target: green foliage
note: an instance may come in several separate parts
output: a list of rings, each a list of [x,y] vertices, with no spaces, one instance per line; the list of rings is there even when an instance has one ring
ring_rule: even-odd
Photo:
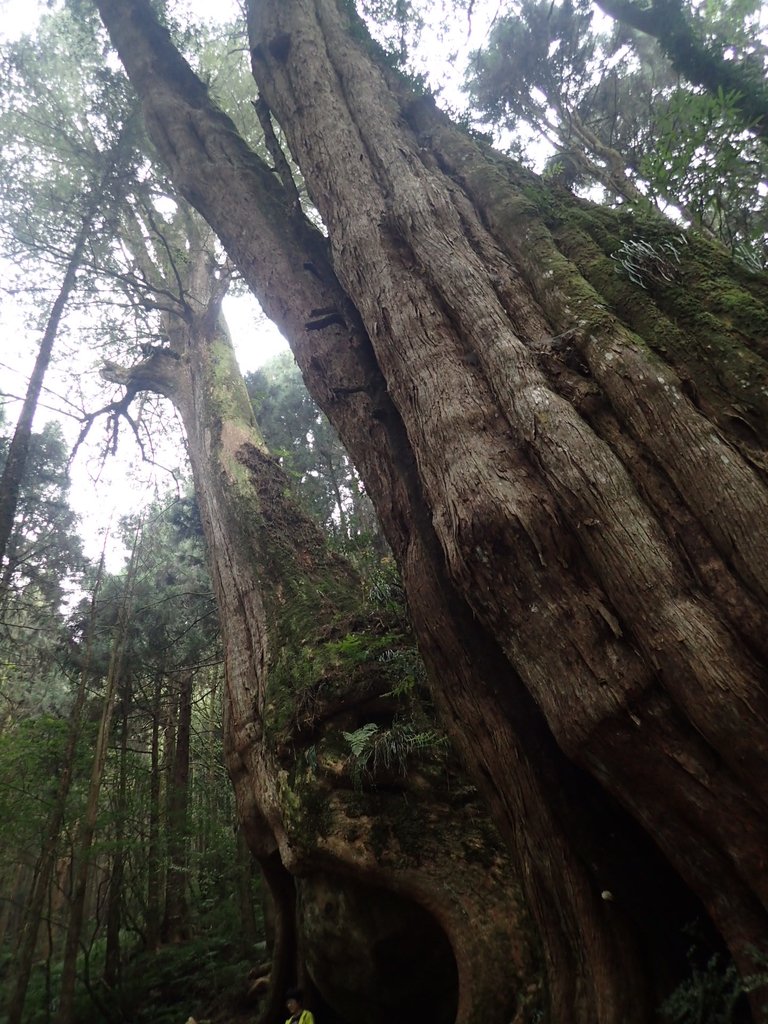
[[[383,548],[375,513],[349,457],[330,424],[311,398],[291,354],[286,352],[246,377],[246,383],[260,430],[268,447],[294,485],[294,489],[305,509],[333,541],[346,551],[365,550],[371,543]]]
[[[239,950],[222,938],[215,939],[206,938],[176,946],[165,947],[156,954],[139,956],[131,965],[126,984],[126,1016],[136,1024],[177,1024],[193,1014],[196,1019],[210,1018],[229,997],[243,989],[252,962],[240,959]]]
[[[379,726],[374,723],[367,723],[356,730],[352,732],[343,732],[343,736],[349,745],[354,758],[359,760],[365,758],[366,760],[370,753],[372,737],[379,731]]]
[[[0,842],[0,864],[10,865],[15,861],[20,849],[33,853],[41,842],[51,804],[56,796],[57,784],[68,736],[68,725],[64,720],[49,714],[23,718],[15,728],[5,730],[0,737],[0,814],[5,822],[13,823],[13,831],[4,833]],[[76,754],[78,771],[85,773],[89,765],[89,748],[94,738],[90,728],[81,738]],[[81,807],[78,793],[73,798],[73,814]]]
[[[448,746],[446,735],[432,728],[419,728],[414,721],[395,719],[389,728],[384,728],[375,723],[367,723],[352,732],[343,732],[343,736],[350,749],[349,762],[353,778],[358,782],[368,779],[375,779],[379,772],[394,772],[402,776],[407,774],[411,759],[416,756],[440,757],[446,753]]]
[[[95,839],[88,857],[101,875],[99,900],[104,898],[109,871],[120,861],[120,898],[124,970],[122,988],[106,993],[100,980],[105,950],[102,914],[82,937],[81,978],[89,977],[88,985],[79,989],[77,1019],[84,1022],[107,1020],[101,1008],[107,1002],[131,1021],[158,1021],[184,998],[190,998],[189,1012],[201,1016],[211,997],[240,987],[247,972],[240,962],[246,946],[243,929],[244,905],[258,905],[258,892],[236,846],[232,790],[223,765],[219,638],[196,508],[190,498],[172,498],[147,512],[148,528],[137,557],[136,600],[119,689],[115,733],[106,763]],[[9,826],[0,845],[0,885],[13,885],[21,863],[34,864],[43,845],[67,745],[69,725],[61,716],[27,707],[25,717],[14,717],[0,733],[0,812]],[[96,633],[89,682],[93,695],[87,702],[61,834],[56,837],[63,856],[70,850],[82,812],[90,771],[102,680],[113,647],[124,580],[120,574],[106,578],[100,590],[92,622],[87,606],[75,610],[70,623],[69,647],[74,681],[76,665],[84,665],[91,627]],[[182,847],[190,922],[197,944],[169,955],[171,975],[157,979],[166,989],[149,992],[146,963],[135,974],[127,959],[135,957],[148,938],[150,821],[153,779],[157,787],[155,843],[160,868],[154,883],[162,900],[169,850]],[[172,764],[178,706],[178,673],[194,672],[188,811],[183,828],[169,819],[167,778]],[[67,903],[54,896],[52,957],[33,975],[25,1019],[44,1021],[58,984],[62,930],[67,918]],[[159,744],[154,777],[150,756],[153,732]],[[17,936],[12,926],[4,938],[10,950]],[[127,732],[126,749],[120,749],[124,721]],[[194,961],[194,971],[175,959]],[[128,522],[124,528],[131,535],[136,525]]]
[[[696,966],[691,956],[691,974],[665,1001],[661,1008],[661,1017],[670,1024],[734,1024],[743,1017],[743,1013],[737,1015],[739,1009],[743,1007],[745,989],[733,963],[724,964],[718,956],[714,956],[702,967]]]
[[[386,664],[393,683],[392,688],[387,694],[396,697],[405,697],[413,694],[421,687],[425,687],[427,680],[425,667],[418,650],[414,647],[399,647],[392,649],[388,649],[381,654],[380,660]]]
[[[608,202],[630,202],[639,208],[653,202],[661,211],[676,210],[695,228],[717,237],[735,253],[746,252],[745,263],[765,266],[768,203],[762,183],[766,173],[764,146],[745,130],[737,93],[721,89],[711,94],[683,83],[652,38],[617,26],[607,31],[593,20],[593,11],[585,2],[522,0],[496,21],[486,47],[472,56],[466,85],[474,108],[497,127],[513,133],[513,143],[524,153],[532,138],[549,149],[548,174],[571,188],[593,192],[599,186]],[[696,8],[697,32],[727,46],[761,64],[764,58],[757,19],[743,19],[733,11],[755,5],[707,3]]]
[[[77,531],[78,520],[68,501],[67,452],[60,429],[56,424],[47,424],[41,432],[32,434],[26,469],[19,497],[14,524],[0,577],[0,724],[6,716],[63,708],[66,704],[66,637],[61,603],[81,584],[86,565]],[[4,462],[10,438],[0,438],[0,469]]]
[[[166,946],[156,951],[136,953],[124,967],[120,992],[109,992],[97,977],[90,978],[92,996],[84,990],[78,994],[76,1017],[78,1024],[108,1024],[115,1020],[129,1021],[133,1024],[178,1024],[193,1015],[198,1020],[216,1018],[234,1012],[237,995],[243,991],[251,962],[242,958],[241,951],[224,937],[204,936],[179,945]],[[40,968],[34,973],[25,1010],[25,1021],[29,1024],[50,1024],[49,999],[56,992],[59,979],[59,969],[54,963],[49,976]],[[95,966],[104,953],[102,941],[93,946],[90,956]]]
[[[369,569],[365,576],[368,600],[373,607],[395,614],[402,613],[405,607],[405,594],[401,578],[394,559],[388,557],[382,559]]]
[[[637,161],[637,174],[648,183],[650,198],[673,198],[694,216],[695,222],[707,226],[734,251],[745,250],[754,261],[765,260],[763,236],[766,228],[766,209],[759,190],[765,171],[762,149],[742,128],[737,114],[739,94],[720,90],[715,95],[678,88],[667,97],[656,101],[653,124],[648,128],[648,138]]]
[[[68,496],[67,448],[59,424],[47,423],[41,432],[32,435],[25,475],[16,512],[14,532],[10,539],[0,589],[20,595],[27,592],[30,602],[32,590],[48,606],[56,606],[62,601],[68,585],[73,586],[84,566],[81,544],[76,532],[78,518],[69,505]],[[4,464],[10,437],[0,438],[0,470]]]
[[[27,37],[0,47],[0,65],[3,73],[0,94],[0,176],[4,182],[0,211],[6,251],[20,259],[46,251],[54,262],[67,252],[81,225],[89,199],[97,188],[103,192],[98,224],[94,225],[91,245],[94,250],[101,234],[111,241],[115,207],[124,189],[116,186],[118,179],[137,179],[140,157],[132,148],[138,132],[136,105],[123,74],[106,67],[94,16],[75,18],[65,10],[44,16],[35,38]]]
[[[590,84],[592,64],[596,57],[597,39],[591,28],[592,13],[586,5],[567,2],[556,4],[525,1],[515,12],[497,20],[490,35],[487,47],[474,53],[470,61],[467,84],[473,105],[494,121],[513,127],[521,119],[535,120],[537,127],[542,127],[546,120],[548,104],[557,97],[555,108],[561,111],[576,106]]]

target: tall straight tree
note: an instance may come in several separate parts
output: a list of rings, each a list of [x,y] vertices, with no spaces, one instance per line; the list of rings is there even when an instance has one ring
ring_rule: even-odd
[[[163,941],[173,943],[181,942],[189,938],[189,912],[187,896],[188,854],[190,841],[188,818],[190,764],[190,736],[191,730],[194,676],[191,671],[183,671],[175,681],[176,734],[173,746],[173,762],[168,783],[167,810],[167,839],[168,861],[165,910],[161,933]]]
[[[95,51],[83,49],[91,36],[65,13],[46,19],[37,42],[26,37],[3,47],[4,82],[0,102],[0,171],[5,182],[0,207],[6,253],[22,270],[20,291],[30,289],[36,307],[40,306],[39,279],[29,272],[31,259],[42,255],[63,273],[47,317],[20,413],[0,479],[0,563],[6,557],[30,448],[33,421],[55,346],[85,265],[91,261],[101,245],[110,245],[116,211],[134,175],[136,111],[126,100],[118,77],[103,70],[97,84],[89,74],[97,59]],[[83,116],[81,94],[88,89],[92,108]]]
[[[467,136],[378,61],[362,24],[343,0],[262,0],[249,4],[250,49],[261,98],[278,122],[327,231],[327,238],[302,213],[284,161],[271,166],[251,152],[179,54],[144,0],[98,0],[98,8],[143,103],[149,131],[178,188],[210,222],[267,311],[289,338],[310,390],[337,429],[361,473],[403,574],[413,620],[445,720],[516,854],[545,952],[551,1020],[593,1024],[637,1024],[653,1019],[641,942],[664,947],[668,931],[658,924],[666,905],[698,899],[745,974],[768,949],[768,894],[763,858],[768,838],[766,662],[768,542],[764,531],[768,282],[735,266],[723,251],[699,237],[669,255],[677,230],[666,222],[599,209],[553,189]],[[632,862],[619,847],[634,828],[646,834],[676,874],[653,886],[652,853],[638,838]],[[614,269],[622,246],[646,253],[638,282]],[[259,728],[230,739],[258,759]],[[258,611],[243,606],[243,644],[259,627]]]
[[[52,358],[54,346],[68,301],[75,287],[77,273],[81,268],[85,251],[101,196],[97,191],[89,205],[80,230],[75,240],[58,294],[52,306],[28,384],[24,400],[0,479],[0,563],[4,560],[14,525],[14,521],[26,469],[32,434],[32,428],[46,373]]]
[[[102,709],[93,756],[86,804],[83,817],[79,824],[75,853],[74,881],[63,958],[58,1007],[56,1017],[57,1024],[73,1024],[75,1017],[76,972],[89,881],[92,873],[91,852],[96,827],[100,796],[110,737],[111,725],[120,678],[125,669],[124,658],[133,604],[137,569],[137,555],[144,523],[140,523],[135,533],[133,547],[121,598],[106,678]]]

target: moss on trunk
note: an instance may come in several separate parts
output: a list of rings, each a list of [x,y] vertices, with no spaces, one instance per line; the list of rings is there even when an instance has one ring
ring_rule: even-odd
[[[768,543],[766,536],[764,345],[766,283],[727,263],[720,251],[691,239],[660,273],[670,226],[597,209],[555,191],[462,133],[372,60],[346,7],[331,0],[264,1],[249,6],[253,68],[261,94],[278,121],[328,231],[327,241],[279,197],[247,159],[208,156],[232,152],[232,131],[199,96],[194,107],[153,64],[152,42],[125,24],[120,5],[102,0],[100,7],[149,111],[156,142],[181,188],[213,225],[249,283],[288,336],[311,391],[341,435],[362,475],[399,564],[436,704],[511,848],[542,943],[552,1019],[588,1024],[629,1024],[654,1019],[660,959],[675,960],[667,907],[677,922],[701,903],[745,974],[768,949],[768,895],[765,878],[768,697],[765,692]],[[249,752],[248,706],[233,701],[235,751]],[[649,871],[665,880],[638,905],[632,887]],[[651,247],[648,265],[623,276],[640,242]],[[310,311],[327,307],[338,312],[318,330]],[[616,900],[602,900],[605,872],[615,876]],[[620,835],[642,854],[630,871]],[[233,640],[231,658],[242,657],[253,637]],[[161,64],[181,60],[166,47]],[[150,16],[142,0],[129,6]]]
[[[395,1012],[403,1021],[417,1020],[425,1004],[434,1000],[439,1022],[503,1022],[541,1001],[541,980],[532,932],[513,866],[474,789],[463,776],[434,718],[406,610],[380,609],[367,602],[360,579],[295,502],[286,477],[260,437],[219,309],[223,291],[198,239],[199,256],[186,267],[187,315],[166,317],[165,329],[177,359],[157,354],[132,369],[109,368],[104,375],[131,388],[155,386],[173,399],[183,419],[221,621],[226,669],[226,752],[245,835],[262,866],[276,905],[273,982],[263,1017],[277,1014],[284,986],[304,974],[330,1011],[375,1020]],[[330,913],[316,902],[328,884],[344,904],[333,949],[320,922]],[[394,899],[404,916],[397,931],[383,909]],[[344,972],[351,947],[365,970],[353,977]],[[379,901],[385,918],[365,916],[363,906]],[[404,959],[393,950],[407,936],[413,956]]]

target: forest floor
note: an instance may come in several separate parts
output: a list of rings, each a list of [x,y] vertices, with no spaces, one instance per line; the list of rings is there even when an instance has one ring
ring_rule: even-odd
[[[77,1016],[79,1024],[187,1024],[190,1018],[197,1024],[252,1024],[258,1014],[258,1007],[248,996],[249,972],[254,963],[244,958],[242,949],[198,938],[188,942],[165,946],[154,952],[137,952],[123,967],[120,989],[106,998],[103,993],[95,992],[96,999],[80,992]]]

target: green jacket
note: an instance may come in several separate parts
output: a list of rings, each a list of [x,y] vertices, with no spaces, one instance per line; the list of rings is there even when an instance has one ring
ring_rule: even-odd
[[[286,1020],[285,1024],[314,1024],[314,1015],[308,1010],[302,1010],[298,1018],[290,1017]]]

